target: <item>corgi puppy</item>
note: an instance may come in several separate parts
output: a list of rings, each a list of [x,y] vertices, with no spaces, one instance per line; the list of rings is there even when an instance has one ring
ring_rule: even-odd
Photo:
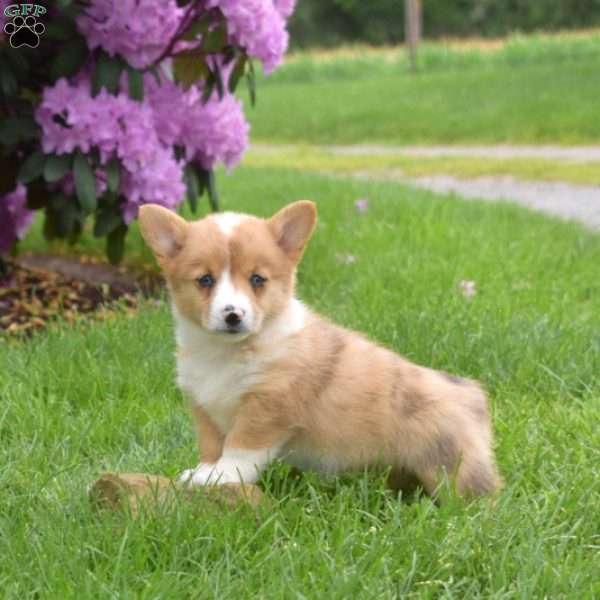
[[[177,382],[191,403],[200,450],[200,464],[182,473],[181,480],[195,486],[230,483],[254,483],[271,460],[280,459],[299,467],[333,473],[377,465],[389,466],[399,485],[416,479],[428,494],[434,494],[445,475],[454,479],[459,494],[481,495],[495,491],[500,485],[492,449],[492,433],[487,398],[476,382],[418,366],[357,333],[338,326],[311,311],[294,296],[296,269],[317,222],[316,206],[310,201],[300,201],[290,204],[268,219],[234,213],[214,214],[195,222],[187,222],[174,213],[157,205],[143,205],[138,216],[143,237],[153,251],[167,281],[174,319],[177,345]]]

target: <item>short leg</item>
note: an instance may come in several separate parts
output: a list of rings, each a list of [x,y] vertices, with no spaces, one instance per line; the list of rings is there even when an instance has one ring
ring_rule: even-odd
[[[225,446],[222,456],[215,464],[200,464],[191,475],[190,484],[197,486],[213,484],[242,483],[250,484],[256,482],[264,469],[276,456],[278,451],[277,447],[261,449],[254,449],[234,448]]]
[[[186,469],[180,476],[179,480],[183,483],[191,483],[192,478],[196,475],[201,479],[207,476],[221,456],[223,450],[224,436],[207,412],[201,407],[193,405],[192,410],[195,422],[197,434],[197,438],[201,461],[197,467],[192,469]]]
[[[388,482],[389,487],[395,492],[402,492],[403,499],[414,495],[419,487],[419,480],[416,476],[405,469],[396,468],[391,471]]]
[[[473,448],[468,451],[461,455],[458,461],[450,465],[433,465],[421,468],[417,471],[417,475],[426,492],[434,498],[438,495],[439,489],[444,480],[449,480],[454,485],[459,496],[474,497],[483,496],[497,491],[502,485],[492,458],[484,451],[476,452]]]
[[[462,463],[457,476],[457,490],[460,495],[473,496],[481,496],[493,493],[501,488],[502,482],[498,474],[496,466],[492,457],[482,452],[481,454],[475,457],[470,457]]]
[[[209,465],[193,474],[190,482],[194,485],[237,483],[254,483],[268,464],[276,458],[281,448],[289,438],[291,430],[287,425],[286,420],[282,419],[275,401],[260,397],[250,398],[244,400],[243,405],[236,416],[232,429],[225,438],[222,455],[214,465]]]

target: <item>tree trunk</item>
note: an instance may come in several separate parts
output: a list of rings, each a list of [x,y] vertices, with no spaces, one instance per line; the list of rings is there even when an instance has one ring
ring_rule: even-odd
[[[409,59],[409,63],[411,71],[416,71],[417,67],[417,49],[421,38],[422,26],[422,7],[421,0],[405,0],[405,38]]]

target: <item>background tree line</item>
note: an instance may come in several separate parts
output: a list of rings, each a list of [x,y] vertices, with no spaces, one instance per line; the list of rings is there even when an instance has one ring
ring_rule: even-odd
[[[564,29],[588,28],[600,26],[600,0],[423,0],[423,35],[429,39],[444,36],[476,36],[493,37],[506,35],[511,32],[552,31]],[[373,44],[391,44],[404,41],[404,0],[300,0],[289,24],[292,43],[296,48],[315,46],[330,46],[351,42],[363,42]]]

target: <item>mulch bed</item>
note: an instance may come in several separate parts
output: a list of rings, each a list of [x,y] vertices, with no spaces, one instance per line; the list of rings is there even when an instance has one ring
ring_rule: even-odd
[[[122,267],[115,267],[89,257],[76,258],[63,256],[32,255],[22,257],[17,261],[7,261],[7,271],[0,274],[0,331],[13,335],[23,335],[46,327],[59,317],[68,322],[79,321],[82,316],[103,319],[117,311],[135,312],[141,300],[145,297],[158,295],[162,287],[160,277],[151,271],[131,272]]]

